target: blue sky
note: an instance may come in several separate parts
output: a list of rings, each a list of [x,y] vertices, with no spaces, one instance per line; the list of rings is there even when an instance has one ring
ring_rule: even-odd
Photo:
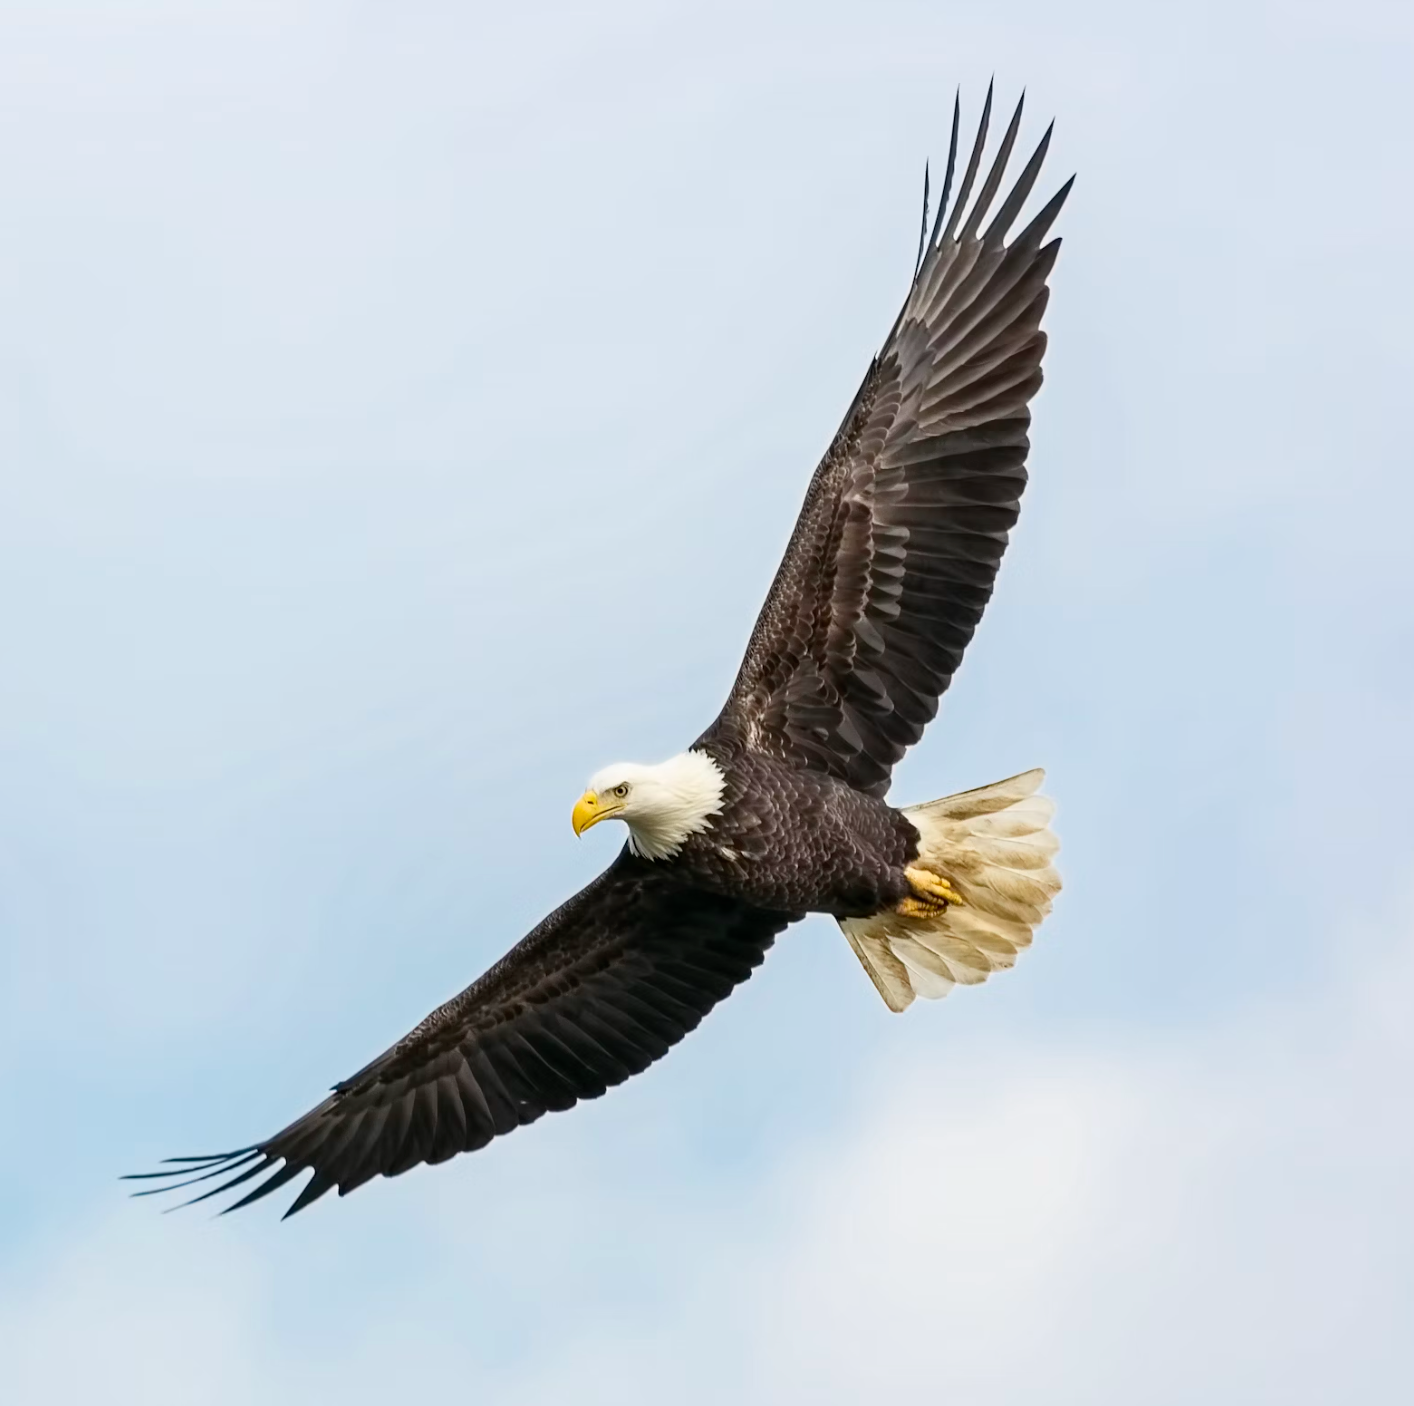
[[[483,1400],[851,1402],[884,1389],[903,1402],[1405,1401],[1414,1389],[1410,1000],[1414,1000],[1414,566],[1408,405],[1414,22],[1394,3],[977,5],[460,5],[0,3],[0,549],[0,1109],[0,1354],[19,1403],[377,1401],[451,1388]],[[376,1184],[282,1225],[264,1209],[218,1222],[123,1200],[117,1173],[272,1132],[465,983],[611,857],[614,836],[571,836],[569,806],[599,764],[678,750],[718,709],[816,460],[895,310],[912,266],[922,161],[943,156],[954,85],[972,119],[993,71],[1005,101],[1026,86],[1030,137],[1058,118],[1044,194],[1073,170],[1026,504],[994,601],[937,725],[897,774],[903,803],[1047,765],[1068,888],[1032,953],[1004,979],[890,1017],[828,921],[792,931],[758,975],[661,1066],[604,1099],[447,1166]]]

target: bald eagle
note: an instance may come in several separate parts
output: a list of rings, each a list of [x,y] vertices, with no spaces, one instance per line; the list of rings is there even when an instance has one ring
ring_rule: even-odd
[[[1046,238],[1070,189],[1070,181],[1007,243],[1047,152],[1050,128],[985,228],[1019,130],[1020,104],[979,187],[992,93],[953,201],[960,109],[955,101],[944,189],[930,230],[926,178],[918,261],[902,308],[811,481],[803,507],[722,712],[685,752],[657,765],[614,764],[595,775],[572,809],[576,834],[611,819],[627,825],[627,844],[606,871],[550,915],[477,980],[280,1133],[232,1153],[169,1160],[146,1195],[220,1177],[197,1201],[256,1181],[227,1211],[258,1200],[307,1170],[312,1173],[285,1215],[323,1196],[476,1149],[548,1112],[596,1097],[657,1061],[757,967],[779,933],[808,913],[832,914],[890,1011],[1013,965],[1060,888],[1040,770],[927,804],[897,810],[885,801],[893,767],[934,716],[987,603],[1027,477],[1029,403],[1041,385],[1047,282],[1061,241]]]

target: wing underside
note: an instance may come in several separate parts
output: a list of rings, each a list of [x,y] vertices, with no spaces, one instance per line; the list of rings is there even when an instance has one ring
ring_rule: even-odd
[[[293,1214],[333,1188],[343,1195],[376,1176],[395,1176],[421,1163],[439,1163],[553,1112],[596,1097],[658,1060],[752,972],[792,915],[771,913],[685,886],[625,851],[610,869],[549,917],[489,971],[360,1072],[337,1086],[322,1103],[270,1139],[219,1156],[174,1158],[164,1170],[135,1178],[160,1182],[142,1195],[217,1182],[191,1199],[203,1200],[255,1183],[225,1210],[233,1210],[264,1197],[306,1171],[312,1173],[286,1214]]]
[[[1025,484],[1031,400],[1041,385],[1045,334],[1039,329],[1059,240],[1044,242],[1071,186],[1068,181],[1008,244],[1007,237],[1033,189],[1049,144],[1049,128],[999,207],[987,222],[1017,138],[1022,110],[1019,105],[979,186],[991,108],[990,89],[976,139],[952,200],[960,113],[956,106],[943,196],[903,309],[816,474],[726,705],[702,740],[726,737],[794,764],[819,768],[876,797],[886,793],[893,767],[932,719],[989,599]]]

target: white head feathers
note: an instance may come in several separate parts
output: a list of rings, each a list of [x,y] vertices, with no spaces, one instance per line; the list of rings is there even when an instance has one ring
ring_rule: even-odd
[[[726,779],[717,763],[705,753],[690,750],[653,766],[622,762],[601,769],[589,781],[589,791],[615,808],[603,818],[623,819],[629,828],[629,844],[634,853],[655,861],[676,855],[690,836],[710,827],[710,818],[721,811]]]

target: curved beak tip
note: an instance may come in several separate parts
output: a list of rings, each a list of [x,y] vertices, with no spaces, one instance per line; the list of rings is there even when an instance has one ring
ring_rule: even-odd
[[[602,817],[597,796],[593,791],[587,791],[576,803],[572,812],[572,826],[577,837],[581,835]]]

